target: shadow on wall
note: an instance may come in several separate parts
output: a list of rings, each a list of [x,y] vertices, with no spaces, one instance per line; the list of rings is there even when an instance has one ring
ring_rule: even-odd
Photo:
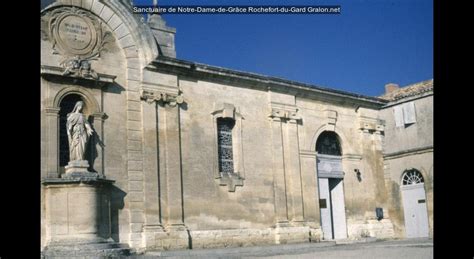
[[[111,208],[110,214],[111,212],[111,238],[116,242],[120,242],[119,227],[120,220],[119,219],[119,210],[122,210],[124,207],[124,199],[127,194],[122,190],[114,185],[113,184],[110,191],[111,199],[110,210]]]
[[[105,145],[98,134],[97,135],[97,131],[94,126],[94,117],[89,115],[88,120],[93,130],[92,136],[90,136],[89,143],[88,142],[89,148],[86,149],[85,157],[88,158],[90,167],[87,169],[92,172],[94,172],[94,171],[99,173],[99,175],[103,175],[102,168],[94,168],[95,162],[99,155],[98,149],[97,145],[98,146],[103,149]]]
[[[391,187],[391,195],[390,199],[392,204],[392,208],[390,209],[389,210],[390,215],[394,228],[394,229],[396,236],[403,237],[404,235],[404,217],[402,209],[401,200],[402,199],[401,194],[399,183],[395,181],[390,181]]]
[[[110,93],[121,94],[121,92],[125,91],[125,88],[122,86],[116,83],[112,83],[114,84],[109,84],[102,90],[105,92]]]

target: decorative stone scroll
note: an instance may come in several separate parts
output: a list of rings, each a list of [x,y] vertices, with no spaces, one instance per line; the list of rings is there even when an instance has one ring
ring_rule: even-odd
[[[146,89],[142,89],[141,91],[140,89],[140,98],[150,104],[154,102],[156,102],[162,105],[169,105],[172,107],[184,103],[184,99],[181,93],[177,94],[164,93],[159,91]]]

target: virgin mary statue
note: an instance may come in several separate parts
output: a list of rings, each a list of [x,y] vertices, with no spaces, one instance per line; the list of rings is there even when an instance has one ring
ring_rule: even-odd
[[[69,144],[69,154],[70,161],[85,160],[85,155],[86,145],[89,138],[92,134],[93,130],[91,126],[82,112],[84,104],[82,101],[78,101],[75,105],[73,111],[67,115],[67,121],[66,125]]]

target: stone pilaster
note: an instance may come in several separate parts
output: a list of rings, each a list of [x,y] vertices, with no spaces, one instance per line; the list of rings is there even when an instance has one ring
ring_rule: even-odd
[[[293,118],[288,120],[286,124],[286,131],[283,138],[284,144],[284,156],[286,171],[288,172],[287,185],[290,188],[287,188],[289,196],[289,219],[294,222],[303,222],[303,207],[301,181],[300,166],[299,154],[298,137],[297,120]]]
[[[296,107],[288,105],[275,105],[271,109],[270,118],[277,121],[280,120],[281,134],[280,132],[281,140],[278,139],[278,129],[276,129],[274,140],[276,140],[273,147],[277,150],[282,150],[282,162],[276,162],[283,166],[285,180],[285,191],[287,206],[287,212],[288,220],[295,222],[299,222],[303,221],[303,208],[301,186],[300,163],[299,158],[298,135],[298,126],[297,124],[301,119],[297,112]],[[281,149],[279,146],[281,142]],[[275,157],[276,160],[279,157]]]
[[[145,175],[147,182],[152,181],[159,184],[158,189],[152,182],[145,184],[146,188],[145,201],[146,205],[146,221],[145,230],[146,242],[151,244],[150,249],[178,249],[189,248],[189,234],[184,224],[182,178],[180,122],[180,104],[184,102],[182,96],[177,93],[167,92],[151,89],[143,89],[141,93],[141,99],[146,101],[148,106],[144,105],[144,120],[148,121],[144,124],[145,142],[145,157],[152,159],[145,163],[147,169]],[[153,112],[152,106],[156,107]]]
[[[42,165],[44,163],[45,167],[44,169],[46,173],[47,178],[60,178],[59,171],[59,142],[58,144],[59,139],[58,137],[59,127],[58,123],[59,119],[59,115],[60,107],[49,107],[45,109],[45,118],[46,120],[44,124],[46,125],[45,133],[48,137],[44,138],[48,140],[46,144],[46,154],[42,157],[46,158],[46,161],[42,161]]]
[[[319,193],[317,180],[316,165],[317,167],[316,151],[300,150],[301,175],[302,185],[303,202],[304,214],[304,219],[306,223],[311,229],[311,241],[318,241],[322,238],[320,223],[320,210],[318,201],[319,197],[318,193]]]
[[[275,117],[271,118],[272,132],[272,141],[273,163],[273,175],[274,189],[275,207],[276,223],[288,223],[288,216],[286,195],[285,174],[285,170],[283,160],[282,123],[281,118]]]
[[[140,249],[144,246],[143,239],[143,223],[145,222],[144,215],[144,210],[143,163],[143,142],[142,119],[140,115],[141,111],[140,102],[140,96],[137,81],[128,81],[127,100],[127,143],[127,156],[128,186],[128,195],[125,197],[128,198],[130,222],[130,243],[132,247]]]
[[[95,135],[96,139],[94,141],[93,152],[91,153],[95,156],[94,164],[90,165],[97,171],[99,175],[103,177],[104,175],[105,170],[104,161],[104,147],[103,140],[104,142],[103,128],[104,122],[107,116],[102,112],[100,112],[92,114],[93,120],[94,118],[94,123],[93,123],[96,136]]]
[[[309,240],[310,228],[304,225],[303,205],[301,183],[301,178],[298,141],[298,123],[301,119],[297,113],[296,107],[289,105],[274,105],[277,107],[272,107],[270,115],[272,126],[274,184],[275,200],[276,224],[274,233],[275,237],[275,243],[280,244],[287,243],[306,242]]]
[[[160,177],[159,165],[158,142],[158,108],[156,102],[149,102],[151,103],[142,102],[143,117],[144,147],[144,170],[145,220],[144,227],[143,227],[145,238],[145,246],[149,249],[159,249],[161,246],[156,241],[156,235],[163,234],[164,230],[162,224],[162,216],[160,200],[161,192],[159,185],[162,180]]]

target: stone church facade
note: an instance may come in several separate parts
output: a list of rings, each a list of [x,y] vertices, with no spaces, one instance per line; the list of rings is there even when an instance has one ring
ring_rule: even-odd
[[[397,99],[371,97],[308,85],[283,79],[242,72],[176,59],[174,40],[175,29],[167,26],[161,17],[154,15],[147,21],[132,13],[130,4],[124,1],[92,0],[46,1],[41,12],[41,173],[42,181],[41,242],[43,254],[47,256],[64,256],[96,254],[109,255],[158,250],[261,245],[345,239],[405,237],[405,231],[401,189],[403,171],[416,168],[424,178],[431,236],[432,228],[432,135],[426,135],[421,143],[415,135],[399,143],[400,130],[393,125],[392,108],[404,102]],[[84,104],[77,111],[83,114],[92,130],[84,149],[84,159],[72,161],[68,119],[79,102]],[[424,113],[418,115],[412,135],[423,120],[422,130],[430,131],[432,114],[429,110],[430,102],[418,96]]]

